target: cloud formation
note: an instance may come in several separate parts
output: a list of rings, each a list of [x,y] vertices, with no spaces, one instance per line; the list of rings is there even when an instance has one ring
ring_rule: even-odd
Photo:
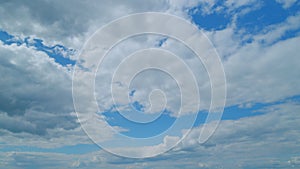
[[[102,150],[80,154],[68,154],[66,150],[62,153],[52,152],[54,148],[65,148],[70,145],[93,144],[81,128],[73,108],[72,91],[72,67],[65,67],[59,64],[45,53],[25,44],[0,44],[0,168],[98,168],[226,168],[300,168],[299,144],[300,139],[299,122],[299,101],[284,100],[300,94],[299,67],[300,63],[298,51],[300,22],[300,13],[292,11],[300,7],[296,0],[278,0],[270,2],[281,10],[291,10],[291,14],[278,21],[262,25],[243,27],[242,18],[264,8],[265,3],[255,0],[226,1],[223,5],[214,0],[196,1],[115,1],[111,2],[97,1],[68,1],[2,1],[0,7],[0,30],[5,31],[21,39],[28,37],[42,39],[45,45],[52,46],[59,44],[79,51],[86,40],[100,27],[106,23],[121,16],[138,12],[159,11],[180,16],[187,19],[200,28],[203,20],[196,21],[191,15],[196,14],[201,18],[223,15],[227,22],[216,28],[202,29],[212,42],[220,54],[227,78],[228,95],[227,100],[227,106],[238,105],[246,105],[251,108],[255,103],[277,103],[261,110],[263,114],[232,120],[223,120],[211,139],[201,145],[197,141],[202,125],[195,127],[185,140],[172,150],[156,157],[147,159],[131,159],[114,156]],[[210,97],[210,85],[204,68],[199,66],[190,52],[173,39],[158,36],[154,37],[149,36],[130,40],[120,45],[111,55],[126,54],[138,49],[155,46],[178,53],[195,71],[203,76],[196,80],[200,83],[201,98],[205,101],[201,102],[202,110],[208,109]],[[151,146],[130,150],[133,153],[151,154],[159,149],[165,149],[178,140],[177,136],[166,136],[163,142],[152,147]],[[110,133],[102,132],[99,139],[108,140],[114,136]],[[105,69],[107,74],[111,73],[109,68],[114,64],[114,60],[107,60]],[[109,107],[110,100],[105,100],[106,94],[99,98],[104,100],[103,105]],[[139,92],[144,92],[137,90],[133,96],[142,98]],[[99,78],[98,84],[106,86],[101,81],[108,80]],[[119,126],[115,126],[118,131],[127,130]],[[139,89],[145,82],[134,88]],[[171,109],[178,102],[174,101]],[[68,56],[76,60],[75,56]],[[84,96],[85,90],[80,93]],[[210,126],[213,122],[205,125]],[[103,128],[108,127],[106,123]],[[30,150],[26,150],[27,145]]]

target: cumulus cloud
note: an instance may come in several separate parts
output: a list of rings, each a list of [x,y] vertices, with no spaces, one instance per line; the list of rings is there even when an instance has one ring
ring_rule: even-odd
[[[24,114],[26,110],[33,108],[42,111],[59,112],[63,111],[68,112],[72,111],[72,105],[70,84],[70,72],[65,68],[57,64],[44,53],[35,51],[32,49],[25,46],[19,46],[11,45],[13,46],[1,45],[1,74],[2,78],[1,89],[1,110],[8,113],[11,115],[20,115]],[[51,101],[51,105],[47,104]],[[56,99],[60,97],[60,100]]]
[[[19,2],[5,1],[1,2],[0,13],[0,19],[4,22],[1,22],[0,27],[5,30],[13,34],[37,37],[44,39],[47,43],[60,42],[73,48],[80,48],[88,37],[101,26],[106,23],[121,16],[135,12],[156,11],[164,10],[169,7],[167,2],[158,0],[146,2],[142,1],[124,1],[123,0],[110,2],[104,1],[91,1],[87,2],[75,1],[67,1],[63,2],[57,1],[52,2],[44,1],[25,1]]]
[[[0,28],[12,34],[22,37],[39,37],[49,44],[61,43],[79,50],[85,40],[102,25],[120,16],[136,12],[155,11],[164,11],[188,18],[187,12],[189,8],[201,5],[205,16],[228,7],[228,13],[240,8],[241,12],[234,16],[226,29],[217,31],[205,32],[211,40],[221,55],[227,77],[228,93],[227,105],[248,104],[259,102],[271,102],[283,99],[300,93],[299,69],[298,46],[300,42],[299,36],[283,39],[285,33],[299,29],[299,13],[289,17],[284,22],[269,26],[254,35],[236,30],[236,18],[259,7],[260,3],[255,0],[228,1],[220,8],[214,8],[215,1],[208,0],[204,1],[153,1],[149,2],[133,1],[119,1],[109,2],[91,1],[87,2],[73,1],[55,2],[41,1],[2,1],[0,7]],[[81,155],[69,154],[29,152],[0,152],[0,167],[11,168],[30,168],[34,166],[46,168],[95,168],[100,166],[106,168],[214,168],[218,167],[229,168],[256,168],[275,167],[282,168],[299,167],[299,112],[300,108],[298,103],[285,103],[279,105],[271,106],[264,110],[265,114],[259,116],[221,122],[220,126],[212,138],[202,145],[198,145],[198,138],[201,128],[195,128],[182,143],[167,153],[153,158],[135,160],[113,156],[103,151]],[[49,148],[80,144],[92,144],[86,135],[81,129],[73,109],[71,86],[71,70],[56,63],[44,53],[35,50],[28,46],[6,45],[0,44],[0,51],[0,138],[1,148],[8,146],[29,146]],[[167,39],[160,47],[183,55],[183,59],[199,74],[204,74],[205,70],[199,66],[187,51],[171,39]],[[133,153],[147,155],[166,149],[179,140],[177,136],[166,136],[161,144],[137,149],[122,149]],[[146,39],[132,40],[123,44],[123,48],[129,53],[134,49],[141,49],[158,42],[163,37],[153,37]],[[201,85],[201,97],[206,99],[201,103],[206,109],[210,99],[210,86],[206,77],[199,77],[198,81]],[[114,136],[110,133],[103,132],[98,136],[99,140],[109,140]],[[287,9],[297,2],[293,0],[286,1],[277,0]],[[106,62],[104,73],[111,73],[109,67],[115,63],[113,59]],[[104,100],[108,95],[99,95],[104,101],[102,106],[109,107],[112,100]],[[112,55],[127,54],[118,48]],[[85,97],[85,89],[82,85],[80,96]],[[249,38],[254,40],[247,43],[242,43],[244,38]],[[86,99],[81,104],[85,107],[90,100]],[[109,126],[103,123],[103,129]],[[116,127],[118,132],[124,129]],[[140,96],[137,90],[136,96]]]
[[[284,168],[299,167],[299,158],[297,155],[299,147],[298,143],[300,139],[299,123],[299,113],[300,107],[298,103],[292,102],[289,102],[278,105],[270,106],[264,109],[265,113],[264,115],[249,117],[237,120],[223,121],[212,138],[201,146],[197,141],[201,127],[195,128],[187,138],[175,148],[167,153],[152,158],[140,159],[133,159],[114,156],[106,152],[102,151],[78,155],[74,154],[66,155],[67,154],[47,153],[25,152],[4,152],[0,153],[1,164],[6,164],[7,168],[16,168],[21,166],[30,167],[29,165],[42,166],[45,168],[51,168],[59,166],[67,168],[89,168],[93,167],[136,168],[156,168],[160,169],[173,167],[171,168],[215,168],[219,167],[228,168],[264,168],[272,166],[280,168]],[[168,140],[172,142],[175,138],[168,138],[165,143],[168,144]],[[153,151],[150,149],[144,149],[146,151]]]
[[[56,63],[42,52],[39,52],[25,46],[19,46],[13,45],[9,46],[1,44],[0,50],[1,60],[0,67],[1,73],[1,82],[0,86],[1,96],[0,108],[1,124],[1,142],[8,144],[15,145],[19,145],[21,139],[24,144],[40,146],[46,145],[47,140],[52,137],[58,137],[62,139],[64,135],[59,135],[59,131],[66,134],[68,130],[72,136],[75,130],[80,135],[85,134],[78,129],[80,126],[74,113],[72,102],[71,88],[71,72],[66,68]],[[57,145],[64,144],[64,142],[60,140],[61,143],[56,142]],[[41,140],[40,145],[37,140]]]

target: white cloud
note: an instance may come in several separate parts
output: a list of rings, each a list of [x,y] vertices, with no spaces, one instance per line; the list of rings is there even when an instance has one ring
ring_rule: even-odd
[[[48,43],[55,42],[66,45],[70,47],[80,49],[85,41],[95,31],[106,23],[112,20],[127,14],[138,12],[157,11],[165,10],[169,7],[167,2],[158,0],[146,2],[138,1],[126,1],[120,0],[111,2],[94,0],[89,2],[75,1],[69,1],[71,0],[63,2],[59,1],[50,2],[46,1],[15,2],[9,1],[1,2],[0,13],[0,18],[3,22],[0,23],[0,27],[6,31],[12,34],[30,36],[41,38]]]
[[[271,44],[279,40],[283,37],[289,32],[291,32],[299,30],[300,26],[300,12],[298,12],[298,13],[292,16],[290,16],[283,22],[278,24],[272,25],[264,29],[264,30],[262,33],[255,36],[254,37],[255,40],[258,41],[262,41],[267,44]]]
[[[292,167],[300,166],[300,157],[298,156],[294,157],[290,157],[292,158],[287,162],[292,165]]]
[[[237,168],[260,167],[264,168],[277,164],[279,168],[288,168],[298,158],[293,158],[294,154],[298,155],[299,145],[296,143],[300,140],[299,133],[299,116],[298,112],[300,108],[299,104],[295,103],[287,103],[279,105],[271,106],[264,110],[266,114],[258,116],[244,118],[237,120],[222,121],[212,138],[201,146],[196,142],[200,133],[201,127],[192,131],[192,132],[181,144],[181,148],[176,151],[186,151],[190,153],[191,158],[198,158],[200,157],[213,166],[222,166],[225,168]],[[299,165],[296,161],[295,165]]]
[[[296,143],[300,141],[299,135],[299,104],[287,104],[272,107],[267,110],[267,114],[233,121],[223,121],[215,134],[208,142],[200,147],[197,142],[200,129],[195,129],[180,146],[164,155],[150,159],[133,160],[116,157],[103,152],[92,153],[81,155],[69,155],[50,153],[21,152],[0,152],[0,166],[4,165],[8,168],[31,168],[31,164],[45,168],[67,168],[71,167],[88,168],[102,167],[107,168],[164,168],[168,162],[167,168],[211,168],[215,167],[236,168],[263,168],[270,166],[285,168],[294,167],[299,167],[299,147]],[[70,88],[71,84],[71,73],[65,68],[57,64],[45,54],[23,46],[10,46],[0,45],[0,73],[1,77],[0,92],[0,121],[1,133],[0,142],[5,145],[18,146],[25,145],[50,148],[91,142],[81,129],[74,115]],[[224,30],[213,32],[206,32],[222,55],[229,56],[223,59],[227,76],[228,88],[228,105],[252,102],[271,102],[300,93],[299,69],[298,46],[300,38],[297,37],[277,42],[287,31],[299,29],[299,14],[288,18],[285,22],[268,27],[267,33],[253,36],[255,41],[240,47],[238,36],[234,30],[234,23]],[[135,12],[168,10],[168,12],[187,18],[185,9],[199,4],[196,0],[183,3],[179,1],[154,1],[149,2],[129,1],[108,2],[105,6],[102,2],[91,1],[87,3],[79,1],[59,2],[38,1],[32,2],[8,2],[1,2],[0,11],[0,27],[4,30],[16,35],[23,36],[39,37],[51,44],[60,42],[78,49],[83,43],[98,27],[111,20],[123,15]],[[143,151],[133,152],[147,155],[162,149],[167,149],[179,138],[166,136],[164,142],[155,147],[144,147]],[[256,1],[248,0],[228,1],[224,4],[232,10],[251,4],[260,4]],[[173,41],[167,40],[163,47],[185,54]],[[130,48],[138,48],[143,40],[124,44]],[[286,8],[292,7],[293,0],[286,1],[276,0]],[[205,1],[205,10],[208,14],[213,5],[213,1]],[[209,84],[203,79],[201,91],[209,91]],[[111,133],[104,133],[99,134],[99,139],[107,139],[111,137]],[[195,60],[184,57],[188,63],[193,64]],[[157,38],[149,39],[148,44],[155,42]],[[201,98],[209,98],[209,94],[205,93]],[[261,40],[267,41],[267,45],[261,44]],[[84,89],[80,92],[84,98]],[[203,73],[202,69],[197,72]]]
[[[228,96],[227,103],[230,105],[245,102],[268,102],[273,101],[294,95],[300,93],[300,89],[297,84],[299,84],[300,82],[296,77],[299,71],[297,66],[299,63],[297,45],[300,41],[299,37],[294,38],[279,42],[269,47],[256,43],[252,43],[242,47],[231,56],[224,62],[225,70],[227,76]],[[271,92],[276,91],[278,92]]]
[[[288,8],[289,8],[297,2],[297,0],[277,0],[275,1],[283,5],[283,8],[287,9]]]
[[[249,6],[249,5],[251,6],[255,4],[255,3],[259,3],[259,1],[255,0],[229,0],[225,2],[225,7],[226,5],[229,9],[229,11],[231,11],[238,8],[245,6]]]
[[[1,101],[1,110],[10,114],[10,115],[19,114],[24,114],[25,110],[34,109],[41,111],[59,112],[63,111],[68,113],[72,111],[71,89],[69,88],[71,84],[70,78],[71,72],[67,69],[55,63],[53,59],[50,58],[42,52],[38,52],[31,48],[27,48],[26,46],[19,46],[13,45],[9,46],[5,45],[0,46],[1,63],[0,67],[1,71],[1,89],[2,93],[1,96],[3,101]],[[47,104],[51,101],[51,105]],[[60,100],[56,99],[60,97]]]
[[[298,112],[300,109],[299,103],[290,102],[278,105],[274,105],[264,109],[265,113],[264,115],[243,118],[238,120],[233,120],[223,121],[212,138],[205,143],[201,145],[197,142],[201,127],[194,129],[182,143],[174,149],[166,153],[153,158],[139,159],[133,159],[114,156],[106,152],[102,151],[78,155],[74,154],[41,153],[31,152],[14,152],[0,153],[0,162],[6,165],[8,169],[20,166],[29,167],[28,165],[43,166],[43,168],[48,168],[60,166],[62,168],[74,167],[85,168],[106,168],[110,167],[117,168],[155,168],[159,169],[168,168],[178,168],[195,169],[200,167],[205,168],[266,168],[270,167],[285,168],[299,168],[299,144],[300,138],[299,123],[300,117]],[[169,142],[176,141],[176,138],[170,138],[165,140],[165,146]],[[156,150],[145,148],[144,152]]]
[[[0,49],[0,73],[1,77],[0,90],[1,94],[0,98],[1,134],[0,142],[10,145],[29,145],[41,147],[55,147],[68,144],[76,144],[90,141],[81,129],[73,110],[71,90],[71,72],[66,68],[56,63],[50,58],[42,52],[38,52],[31,48],[24,46],[19,46],[13,45],[9,46],[1,44]],[[66,140],[65,135],[69,135],[70,140]]]

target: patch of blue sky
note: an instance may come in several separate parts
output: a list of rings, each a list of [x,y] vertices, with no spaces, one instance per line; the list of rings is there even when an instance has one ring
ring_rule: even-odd
[[[164,113],[156,120],[152,122],[148,123],[139,123],[133,122],[129,120],[122,116],[119,112],[115,111],[112,112],[109,111],[102,113],[106,118],[108,123],[113,126],[119,126],[128,130],[121,133],[129,137],[144,138],[149,137],[157,135],[166,130],[175,122],[176,118],[171,116],[170,117],[170,113]],[[262,103],[258,103],[254,104],[249,107],[242,107],[239,105],[230,106],[225,108],[222,116],[221,120],[237,120],[242,118],[247,117],[255,116],[264,114],[264,112],[260,111],[264,108],[275,104],[279,104],[279,102],[274,103],[268,103],[264,104]],[[193,127],[199,126],[205,123],[208,113],[207,111],[200,111],[197,116],[194,122]],[[188,116],[181,116],[182,120],[191,118]],[[187,121],[192,123],[194,121]]]
[[[208,15],[204,15],[195,8],[193,9],[191,9],[190,14],[193,21],[199,28],[207,30],[221,30],[226,28],[229,23],[230,23],[231,19],[228,15],[225,15],[221,13],[213,13]]]
[[[157,45],[154,46],[158,47],[162,47],[165,42],[166,42],[168,38],[167,37],[163,37],[165,38],[160,39],[157,44]]]
[[[227,107],[224,108],[224,111],[221,120],[237,120],[243,118],[261,115],[267,113],[263,110],[268,107],[285,103],[290,102],[299,103],[300,105],[300,95],[294,95],[296,96],[289,97],[278,101],[267,103],[256,103],[241,105],[235,105]],[[208,113],[207,111],[202,111],[200,112],[199,112],[196,120],[194,124],[194,127],[204,124],[207,117]]]
[[[294,30],[289,30],[285,32],[283,36],[282,36],[276,41],[280,41],[295,37],[299,36],[300,34],[300,29],[296,29]]]
[[[4,42],[4,43],[9,40],[13,38],[13,36],[8,34],[7,32],[0,30],[0,40]]]
[[[278,42],[286,40],[291,38],[298,37],[300,34],[300,28],[296,29],[290,30],[285,31],[282,35],[270,43],[267,43],[264,39],[260,40],[260,43],[263,45],[268,45],[266,46],[272,45]]]
[[[23,43],[22,42],[20,39],[17,39],[13,36],[4,31],[1,31],[0,29],[0,39],[3,43],[7,45],[16,44],[19,46]]]
[[[155,136],[167,130],[175,122],[176,118],[169,115],[172,113],[167,111],[163,112],[161,116],[155,120],[149,123],[139,123],[133,122],[127,119],[121,115],[118,111],[111,110],[101,113],[105,116],[108,123],[113,126],[118,126],[127,130],[120,133],[130,137],[143,138]],[[300,95],[294,95],[296,96],[285,98],[276,102],[264,103],[252,103],[240,105],[236,105],[225,107],[221,120],[238,120],[244,118],[262,115],[266,113],[265,109],[271,106],[282,104],[287,102],[291,102],[300,103]],[[193,127],[197,127],[205,123],[208,113],[207,111],[200,111],[197,116],[193,125]],[[188,119],[187,122],[194,122],[188,117],[183,116],[182,119]],[[176,133],[179,134],[181,133]]]
[[[237,18],[237,22],[236,23],[237,29],[244,29],[246,33],[249,33],[254,34],[262,31],[266,28],[271,25],[278,24],[283,22],[290,16],[292,16],[299,12],[300,7],[299,5],[295,5],[287,9],[284,9],[282,5],[278,3],[274,0],[266,0],[259,2],[262,3],[261,7]]]
[[[137,90],[132,90],[129,92],[129,96],[132,97],[133,97],[136,91]]]
[[[192,20],[199,28],[207,30],[220,30],[225,29],[230,22],[231,22],[232,16],[227,14],[224,10],[220,11],[215,10],[222,5],[225,2],[222,0],[220,0],[216,2],[209,13],[203,13],[202,10],[203,6],[199,5],[201,6],[194,7],[188,10],[188,14],[189,14]]]
[[[289,101],[299,103],[300,105],[300,95],[296,95],[291,97],[290,97],[286,99],[285,100],[285,101]]]
[[[236,22],[235,32],[242,32],[242,34],[252,35],[260,33],[264,33],[269,26],[279,24],[284,22],[289,16],[293,16],[297,14],[300,10],[300,3],[296,3],[296,4],[287,9],[283,8],[282,4],[277,3],[275,0],[270,0],[258,1],[258,3],[261,3],[260,7],[256,8],[245,14],[239,15],[235,21],[236,14],[240,12],[246,8],[251,8],[251,6],[249,5],[242,6],[230,12],[224,4],[227,1],[219,0],[212,8],[208,13],[204,13],[200,10],[204,7],[200,6],[189,9],[188,11],[193,23],[201,29],[208,30],[222,30],[226,28],[230,24],[234,21]],[[298,28],[297,30],[289,31],[283,36],[277,40],[282,40],[297,36],[300,31]],[[251,43],[252,41],[251,37],[246,39],[241,43]]]
[[[115,111],[109,111],[102,113],[106,118],[108,123],[113,126],[119,126],[128,130],[121,133],[123,134],[132,137],[140,138],[144,138],[154,136],[159,134],[169,128],[175,122],[176,118],[171,116],[169,111],[169,113],[164,112],[158,119],[152,122],[148,123],[139,123],[133,122],[129,120],[122,116],[119,112]],[[262,109],[268,106],[274,105],[275,104],[279,104],[279,102],[274,103],[264,103],[266,104],[260,103],[253,104],[248,107],[242,107],[238,105],[231,106],[224,109],[223,115],[221,120],[237,120],[246,117],[261,115],[263,114]],[[197,117],[194,121],[193,127],[199,126],[205,123],[208,113],[207,111],[202,111],[198,113]],[[188,123],[189,122],[193,123],[193,121],[190,121],[190,116],[181,116],[182,120],[189,119]]]
[[[146,107],[137,101],[133,101],[131,104],[132,108],[140,112],[144,112],[145,108]],[[134,95],[136,91],[137,90],[132,90],[129,92],[129,96],[132,100],[132,98]]]
[[[39,51],[45,52],[47,55],[55,60],[55,62],[63,66],[72,65],[72,66],[75,65],[76,62],[68,57],[69,56],[73,55],[75,52],[75,50],[73,49],[69,49],[61,45],[57,45],[51,46],[44,45],[43,40],[39,39],[33,39],[33,42],[29,42],[30,37],[25,37],[27,38],[22,39],[16,36],[11,35],[8,33],[2,30],[0,30],[0,41],[1,41],[6,45],[10,45],[15,44],[18,46],[24,44],[28,47],[35,47],[36,50]]]
[[[76,62],[75,61],[68,58],[62,55],[64,54],[60,51],[64,51],[68,53],[69,54],[73,54],[74,52],[74,50],[70,49],[68,49],[65,47],[61,45],[56,45],[49,47],[43,44],[43,40],[39,39],[34,39],[34,41],[33,46],[36,47],[37,50],[45,52],[48,56],[55,59],[55,63],[56,62],[64,66],[69,65],[67,64],[74,65],[75,65]]]
[[[95,144],[76,144],[78,145],[64,146],[56,148],[41,148],[34,146],[7,146],[0,148],[0,152],[48,152],[53,153],[72,154],[84,154],[97,151],[101,148]]]
[[[144,112],[145,106],[141,104],[137,101],[135,101],[130,105],[132,105],[134,109],[140,112]]]
[[[121,132],[123,134],[130,137],[141,138],[153,137],[165,131],[166,130],[175,122],[176,118],[169,115],[172,114],[167,110],[165,110],[157,119],[152,122],[146,123],[139,123],[131,121],[122,116],[118,111],[108,111],[101,113],[101,114],[105,116],[108,123],[112,126],[118,126],[128,130]]]

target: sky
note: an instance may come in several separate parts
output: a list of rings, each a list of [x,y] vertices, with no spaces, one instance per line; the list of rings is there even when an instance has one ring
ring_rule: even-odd
[[[8,1],[2,0],[0,8],[0,169],[105,168],[155,168],[159,169],[168,168],[192,169],[205,168],[300,168],[300,61],[299,57],[300,31],[300,0],[155,0],[151,1],[129,0],[102,1],[94,0],[84,1],[74,0],[54,1],[40,0]],[[99,45],[111,43],[124,33],[141,29],[156,30],[169,33],[177,32],[181,38],[193,30],[191,41],[171,37],[164,34],[146,33],[124,38],[114,45],[99,63],[99,53],[108,49]],[[129,15],[134,17],[146,13],[152,15],[146,20],[131,20],[120,26],[112,26],[116,22]],[[206,141],[199,142],[202,131],[212,131]],[[210,110],[212,103],[216,103],[218,107],[213,114]],[[199,58],[193,48],[199,49],[203,55]],[[152,22],[151,17],[156,14],[162,15]],[[176,21],[177,25],[171,25]]]

